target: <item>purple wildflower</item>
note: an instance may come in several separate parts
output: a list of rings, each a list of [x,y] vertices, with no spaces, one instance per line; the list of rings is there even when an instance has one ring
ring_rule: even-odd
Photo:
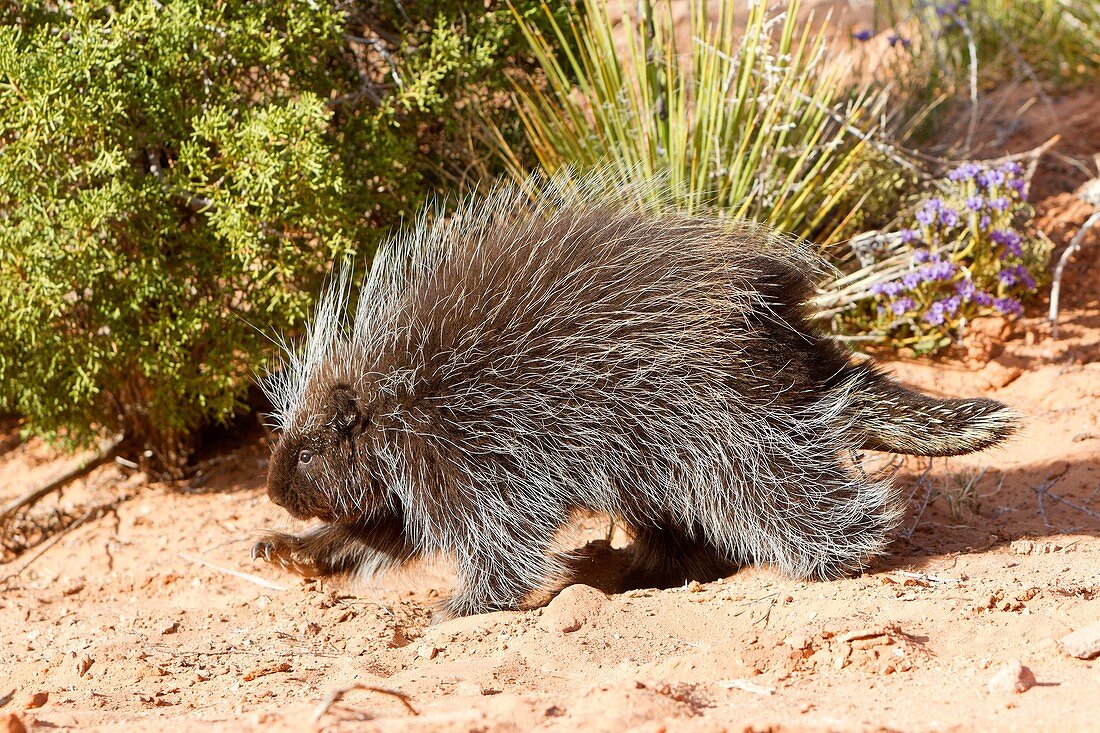
[[[888,35],[888,40],[889,44],[893,47],[900,43],[903,48],[908,48],[911,46],[911,42],[909,39],[899,36],[895,34]]]
[[[866,29],[858,31],[852,34],[852,37],[856,40],[861,42],[865,42],[869,40],[873,37],[873,31]]]
[[[957,295],[951,296],[941,301],[943,303],[944,311],[950,315],[955,315],[961,304],[961,298]]]
[[[1000,170],[1007,175],[1012,176],[1017,176],[1021,174],[1023,170],[1021,164],[1015,161],[1009,161],[1002,165]]]
[[[979,174],[981,170],[979,166],[971,162],[968,162],[949,172],[948,177],[951,181],[972,180]]]
[[[1036,285],[1035,281],[1025,266],[1021,265],[1017,267],[1017,276],[1021,285],[1028,290],[1033,290]]]
[[[924,280],[919,273],[915,271],[910,271],[903,276],[902,283],[907,290],[913,290]]]
[[[983,208],[984,204],[984,198],[979,195],[967,197],[966,204],[966,208],[971,211],[977,211]]]
[[[976,289],[973,282],[969,278],[958,281],[955,287],[958,296],[965,300],[970,300]]]
[[[944,306],[941,301],[934,301],[923,316],[923,320],[933,325],[940,325],[945,321]]]
[[[954,277],[956,270],[956,265],[949,261],[936,261],[936,262],[923,268],[926,272],[926,279],[931,280],[949,280]]]
[[[1008,182],[1008,186],[1012,189],[1026,201],[1026,194],[1025,189],[1026,183],[1023,179],[1015,178]]]
[[[1004,247],[1005,251],[1001,257],[1012,255],[1018,257],[1022,255],[1022,241],[1020,235],[1016,232],[1012,230],[994,230],[990,235],[992,241]]]
[[[931,261],[933,257],[930,251],[925,248],[921,248],[914,251],[912,257],[913,262],[917,264],[922,264]]]
[[[897,300],[891,304],[890,308],[894,315],[902,315],[908,311],[914,309],[916,305],[912,298],[906,297]]]
[[[1001,196],[990,199],[989,204],[990,208],[997,211],[1004,211],[1008,209],[1010,202],[1008,198],[1003,196]]]
[[[969,299],[976,304],[982,306],[988,306],[993,303],[993,299],[992,295],[985,291],[981,290],[975,290]]]
[[[1009,297],[998,298],[993,301],[994,308],[1005,315],[1014,315],[1019,316],[1024,312],[1021,304],[1017,299]]]
[[[940,210],[940,219],[943,224],[948,227],[955,226],[959,219],[958,214],[955,210],[945,207]]]
[[[1006,179],[1004,172],[1000,170],[995,169],[986,172],[985,177],[986,185],[990,187],[1000,185],[1004,183]]]
[[[910,228],[901,229],[901,241],[907,244],[919,240],[919,233],[917,230]]]
[[[903,291],[903,285],[899,282],[893,281],[882,283],[877,283],[871,288],[871,292],[876,295],[884,295],[890,297],[895,297]]]
[[[991,218],[987,215],[982,215],[979,220],[979,227],[983,230],[988,228],[991,223]]]
[[[929,200],[925,202],[915,215],[917,222],[924,226],[928,226],[934,223],[938,214],[943,208],[943,201],[938,197]]]
[[[1025,265],[1020,264],[1011,267],[1005,268],[998,272],[998,278],[1001,283],[1006,286],[1010,286],[1018,284],[1027,289],[1033,289],[1036,283]]]

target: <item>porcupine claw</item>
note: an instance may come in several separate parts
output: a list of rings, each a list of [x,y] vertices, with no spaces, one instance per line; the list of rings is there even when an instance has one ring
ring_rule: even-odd
[[[252,560],[260,559],[285,571],[305,577],[315,577],[326,574],[310,558],[301,556],[297,551],[300,539],[292,535],[277,535],[271,534],[268,539],[257,542],[253,545],[250,552]]]
[[[272,543],[267,541],[261,541],[253,544],[250,553],[251,560],[263,559],[266,563],[271,561],[271,555],[274,549]]]

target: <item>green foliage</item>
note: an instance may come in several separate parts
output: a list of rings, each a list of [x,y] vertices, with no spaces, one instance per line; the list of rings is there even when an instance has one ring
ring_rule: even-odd
[[[4,4],[0,34],[0,407],[27,415],[31,431],[81,444],[119,430],[152,449],[159,464],[178,467],[195,427],[233,415],[268,349],[262,331],[284,331],[305,317],[311,292],[336,256],[368,250],[380,230],[391,226],[470,159],[459,110],[477,95],[493,95],[517,31],[510,12],[471,2],[424,3],[412,19],[395,3],[391,17],[372,7],[343,11],[328,3],[208,0],[96,2]]]
[[[705,2],[694,0],[690,5],[693,42],[680,48],[666,3],[658,13],[647,2],[639,5],[641,16],[617,29],[605,6],[597,0],[584,1],[584,18],[570,17],[567,23],[552,21],[547,34],[525,21],[524,30],[544,77],[518,86],[518,109],[529,144],[546,170],[598,168],[632,185],[664,176],[686,210],[712,206],[729,215],[756,219],[824,244],[838,240],[859,218],[864,207],[892,200],[899,177],[894,160],[882,154],[870,135],[885,111],[886,95],[858,89],[849,81],[843,64],[833,63],[823,31],[796,22],[798,2],[789,3],[782,17],[769,16],[765,3],[751,3],[746,28],[739,27],[734,3],[719,3],[717,21],[708,24]],[[523,165],[506,144],[498,146],[517,179],[524,175]]]

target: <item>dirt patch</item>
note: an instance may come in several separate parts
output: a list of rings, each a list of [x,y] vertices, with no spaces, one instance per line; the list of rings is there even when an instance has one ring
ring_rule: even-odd
[[[0,567],[9,579],[0,598],[0,653],[2,714],[14,714],[29,731],[37,727],[167,730],[200,723],[217,730],[302,730],[333,691],[358,684],[402,692],[418,715],[392,695],[355,688],[324,710],[317,725],[326,729],[470,731],[776,730],[1087,729],[1100,715],[1100,667],[1064,652],[1058,640],[1100,618],[1100,317],[1095,278],[1088,290],[1080,279],[1059,342],[1042,337],[1040,317],[1023,321],[998,357],[979,365],[895,361],[894,374],[928,391],[953,395],[988,395],[1009,403],[1027,417],[1025,433],[1004,448],[962,459],[906,463],[896,483],[910,502],[907,520],[889,553],[859,577],[824,583],[793,581],[766,569],[747,569],[718,582],[605,596],[622,561],[624,538],[590,544],[580,580],[591,587],[571,589],[543,609],[478,616],[430,626],[430,613],[450,584],[447,567],[426,567],[389,577],[343,585],[300,581],[247,559],[256,530],[288,524],[262,493],[267,448],[258,442],[208,459],[188,484],[160,485],[117,465],[102,466],[35,511],[79,514],[84,507],[140,485],[142,490],[107,515],[75,528],[24,569],[34,549]],[[31,440],[0,455],[0,482],[5,500],[67,462]],[[1019,694],[993,679],[1016,661],[1033,675],[1035,684]],[[577,546],[604,536],[606,526],[593,522],[578,530]]]

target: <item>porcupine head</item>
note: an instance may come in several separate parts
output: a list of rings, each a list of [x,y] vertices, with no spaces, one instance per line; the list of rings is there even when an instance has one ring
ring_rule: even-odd
[[[385,491],[378,475],[375,449],[382,432],[376,415],[379,405],[369,415],[356,384],[363,382],[363,373],[353,374],[356,357],[347,350],[345,317],[351,267],[344,267],[321,302],[325,304],[309,327],[305,353],[284,350],[291,355],[281,370],[270,375],[264,386],[277,409],[276,421],[281,433],[269,464],[267,486],[270,499],[298,519],[318,518],[325,522],[340,523],[371,516],[386,505]]]

